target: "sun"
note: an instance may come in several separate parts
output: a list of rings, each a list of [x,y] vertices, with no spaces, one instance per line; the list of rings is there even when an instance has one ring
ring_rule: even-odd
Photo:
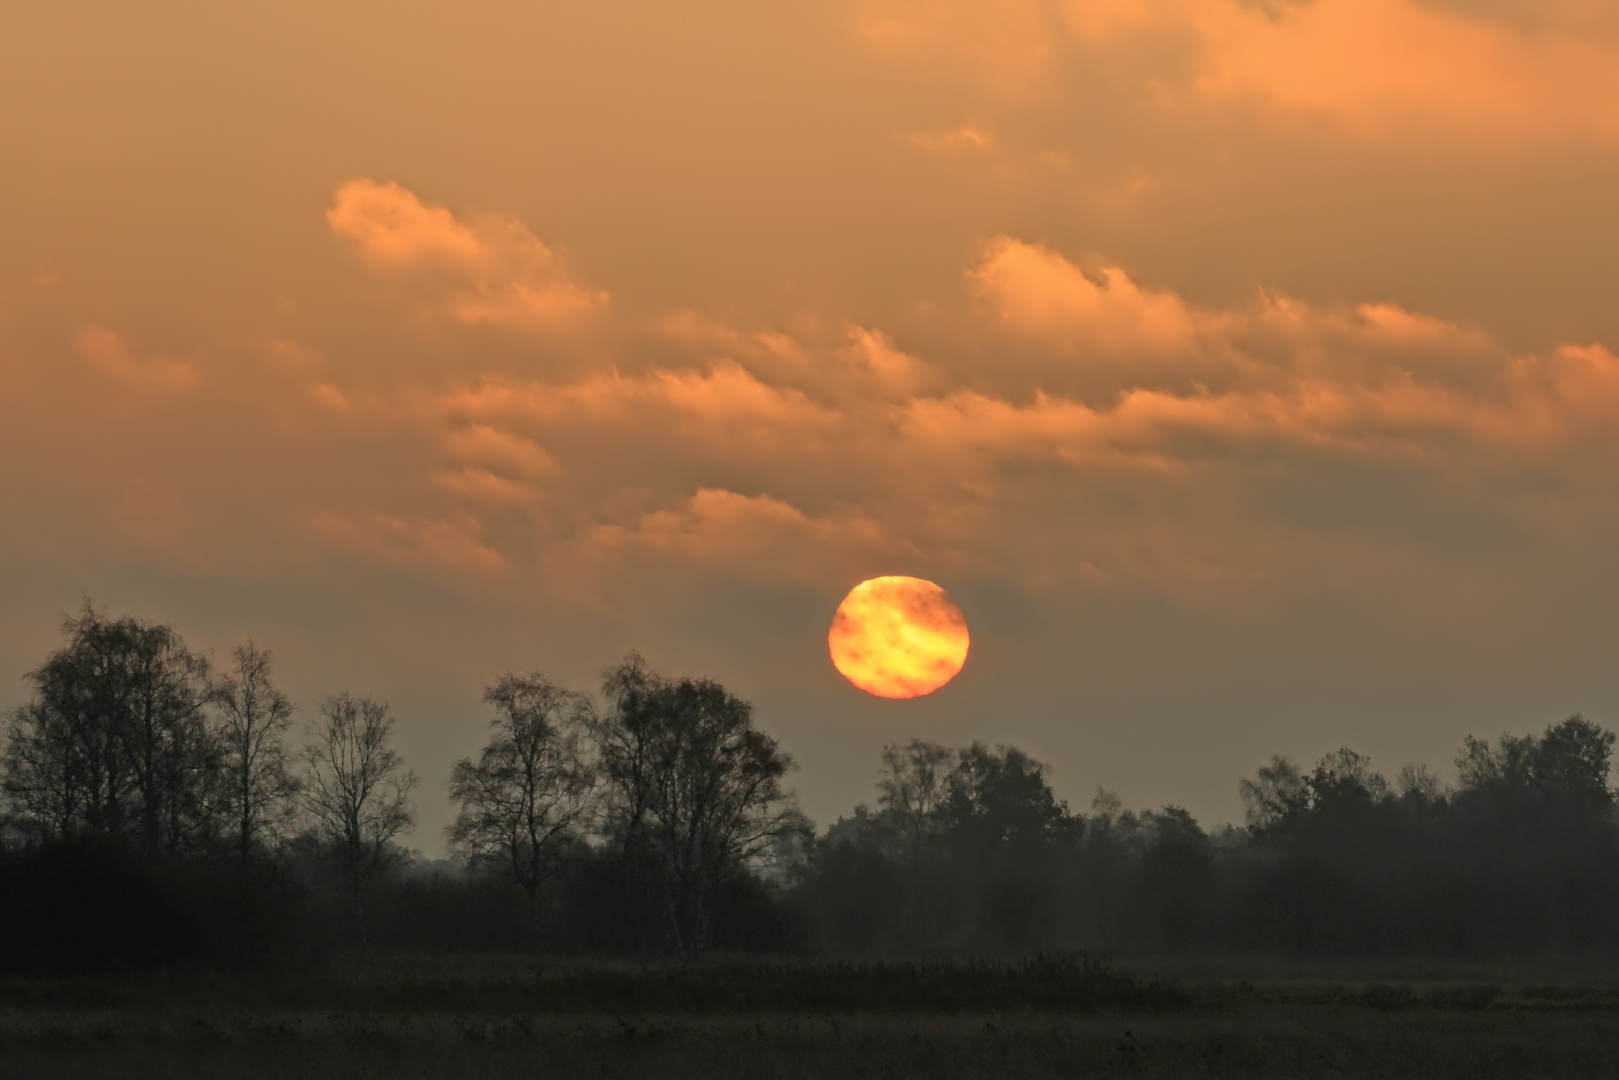
[[[836,611],[827,639],[833,664],[853,685],[874,695],[887,698],[910,698],[928,694],[947,684],[961,669],[969,651],[969,635],[964,615],[939,585],[927,580],[903,576],[884,576],[865,581],[851,589]]]

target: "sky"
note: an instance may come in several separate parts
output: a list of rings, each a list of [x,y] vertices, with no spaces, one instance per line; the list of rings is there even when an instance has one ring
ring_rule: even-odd
[[[1463,736],[1535,731],[1576,711],[1619,727],[1619,63],[1619,9],[1608,0],[604,0],[228,4],[189,0],[11,0],[0,16],[0,707],[14,706],[82,603],[169,623],[219,662],[248,637],[269,648],[305,723],[339,690],[386,699],[419,786],[415,847],[442,852],[450,764],[482,746],[490,716],[479,695],[502,671],[539,671],[583,692],[631,648],[663,672],[718,678],[793,755],[800,804],[822,827],[873,795],[880,747],[910,738],[1017,745],[1050,765],[1053,788],[1078,811],[1105,785],[1135,809],[1181,804],[1208,825],[1241,819],[1237,780],[1278,753],[1305,762],[1348,744],[1389,775],[1417,760],[1447,776]],[[840,599],[861,579],[893,573],[937,581],[965,612],[973,648],[958,678],[932,696],[896,701],[863,694],[831,668],[826,634]]]

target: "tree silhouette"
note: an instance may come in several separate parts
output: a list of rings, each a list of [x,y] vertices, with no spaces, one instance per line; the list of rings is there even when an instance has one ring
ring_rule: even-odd
[[[890,744],[882,749],[877,794],[883,820],[898,834],[903,850],[903,891],[899,899],[899,933],[910,948],[928,948],[937,943],[947,922],[941,909],[937,842],[943,827],[941,812],[950,790],[949,779],[957,754],[940,744],[913,738],[908,744]]]
[[[29,828],[40,836],[88,833],[128,841],[147,853],[171,852],[206,842],[213,819],[210,802],[219,765],[218,752],[204,721],[210,695],[207,660],[189,650],[174,628],[130,618],[110,619],[89,607],[63,624],[69,643],[29,675],[35,698],[12,714],[4,762],[4,790]]]
[[[221,811],[231,830],[232,842],[240,858],[248,858],[281,833],[296,812],[297,778],[290,772],[285,737],[295,707],[272,680],[272,654],[250,642],[233,650],[233,667],[218,680],[214,694],[218,709],[216,735],[221,756]]]
[[[1067,815],[1066,807],[1057,800],[1045,778],[1047,767],[1016,747],[1000,746],[994,751],[978,741],[958,753],[957,767],[948,775],[948,791],[939,811],[952,842],[982,849],[1038,847],[1054,839],[1061,830]]]
[[[713,901],[721,884],[789,832],[802,829],[802,818],[780,784],[792,762],[773,739],[752,726],[752,707],[711,680],[670,680],[649,671],[641,658],[633,654],[609,672],[604,683],[611,710],[588,720],[609,796],[611,829],[622,849],[650,859],[674,947],[681,955],[701,951],[708,942]]]
[[[913,863],[919,861],[925,844],[940,829],[940,812],[949,793],[948,781],[956,754],[944,746],[913,738],[907,745],[891,744],[882,748],[877,800],[903,836],[909,857]]]
[[[302,798],[313,823],[316,838],[338,867],[351,901],[362,947],[369,945],[365,898],[367,887],[393,856],[389,844],[414,821],[409,796],[417,781],[390,744],[392,721],[385,703],[341,693],[323,703],[321,721],[311,729],[303,754],[305,769]]]
[[[537,934],[543,886],[560,871],[562,853],[587,823],[594,806],[596,775],[581,753],[580,697],[537,673],[522,677],[507,674],[485,691],[484,701],[495,706],[498,715],[491,724],[494,733],[477,761],[463,759],[454,765],[448,788],[460,811],[448,831],[452,850],[470,860],[496,861],[527,896]]]

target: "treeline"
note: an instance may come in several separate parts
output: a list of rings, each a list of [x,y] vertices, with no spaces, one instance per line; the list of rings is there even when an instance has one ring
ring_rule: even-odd
[[[949,748],[919,740],[883,749],[874,801],[816,834],[783,785],[792,759],[753,723],[751,708],[712,680],[664,677],[632,654],[606,672],[598,696],[571,691],[538,674],[501,676],[483,695],[493,717],[482,753],[453,764],[447,792],[456,808],[446,861],[416,860],[398,843],[412,825],[418,782],[394,749],[387,703],[337,692],[304,724],[275,682],[271,654],[248,642],[219,670],[168,626],[86,610],[65,624],[66,643],[28,676],[33,695],[9,716],[0,768],[0,971],[77,971],[185,963],[250,966],[370,949],[526,951],[599,955],[692,955],[706,950],[881,955],[998,954],[1087,949],[1100,952],[1486,955],[1619,950],[1619,924],[1606,916],[1619,887],[1619,830],[1609,778],[1614,735],[1577,715],[1536,735],[1464,742],[1453,787],[1418,765],[1388,781],[1348,748],[1329,753],[1307,771],[1278,757],[1240,783],[1247,825],[1207,831],[1180,807],[1132,813],[1105,790],[1080,814],[1055,797],[1045,766],[1013,746]]]
[[[785,909],[757,874],[776,846],[801,847],[810,830],[781,784],[792,763],[773,740],[753,725],[751,707],[710,680],[663,677],[632,654],[606,674],[601,701],[558,686],[540,674],[503,676],[484,696],[496,716],[481,755],[455,763],[448,789],[458,811],[448,837],[455,865],[423,872],[397,842],[413,823],[416,780],[393,746],[388,704],[341,691],[322,701],[299,746],[290,745],[294,706],[274,683],[271,654],[249,642],[218,672],[170,626],[101,614],[88,607],[64,625],[67,643],[28,676],[33,698],[9,716],[0,772],[4,843],[0,855],[0,970],[77,970],[183,962],[250,964],[368,947],[536,948],[613,953],[697,953],[710,947],[783,949],[792,937]]]
[[[819,838],[794,894],[821,950],[852,952],[926,951],[1019,952],[1077,948],[1154,953],[1483,956],[1619,952],[1619,923],[1610,916],[1619,888],[1619,829],[1609,777],[1614,735],[1577,714],[1535,736],[1504,736],[1493,745],[1469,736],[1457,758],[1457,786],[1447,786],[1422,765],[1405,767],[1392,784],[1347,747],[1325,755],[1308,772],[1279,757],[1239,784],[1248,824],[1207,832],[1181,807],[1132,813],[1111,792],[1099,792],[1088,814],[1073,813],[1051,792],[1043,766],[1015,748],[975,745],[955,751],[919,740],[883,751],[876,811],[860,807]]]

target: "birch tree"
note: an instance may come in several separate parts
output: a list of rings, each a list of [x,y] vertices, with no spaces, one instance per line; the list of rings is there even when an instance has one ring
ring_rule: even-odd
[[[390,743],[393,722],[386,703],[341,693],[326,700],[322,707],[322,718],[311,730],[303,753],[304,771],[302,799],[321,845],[338,866],[353,907],[362,946],[368,944],[365,901],[367,887],[395,855],[390,844],[414,822],[410,795],[417,782]]]
[[[221,811],[230,830],[231,847],[245,860],[281,832],[295,814],[298,783],[290,769],[285,738],[294,710],[292,703],[272,681],[272,654],[250,642],[232,651],[234,665],[216,684],[215,699],[217,706],[216,736],[221,756]]]
[[[460,810],[448,831],[451,849],[469,860],[498,863],[527,896],[537,934],[544,886],[559,870],[561,854],[589,823],[597,777],[583,754],[579,696],[536,672],[527,676],[505,675],[484,693],[484,701],[496,707],[491,737],[478,759],[462,759],[453,766],[449,794]]]

